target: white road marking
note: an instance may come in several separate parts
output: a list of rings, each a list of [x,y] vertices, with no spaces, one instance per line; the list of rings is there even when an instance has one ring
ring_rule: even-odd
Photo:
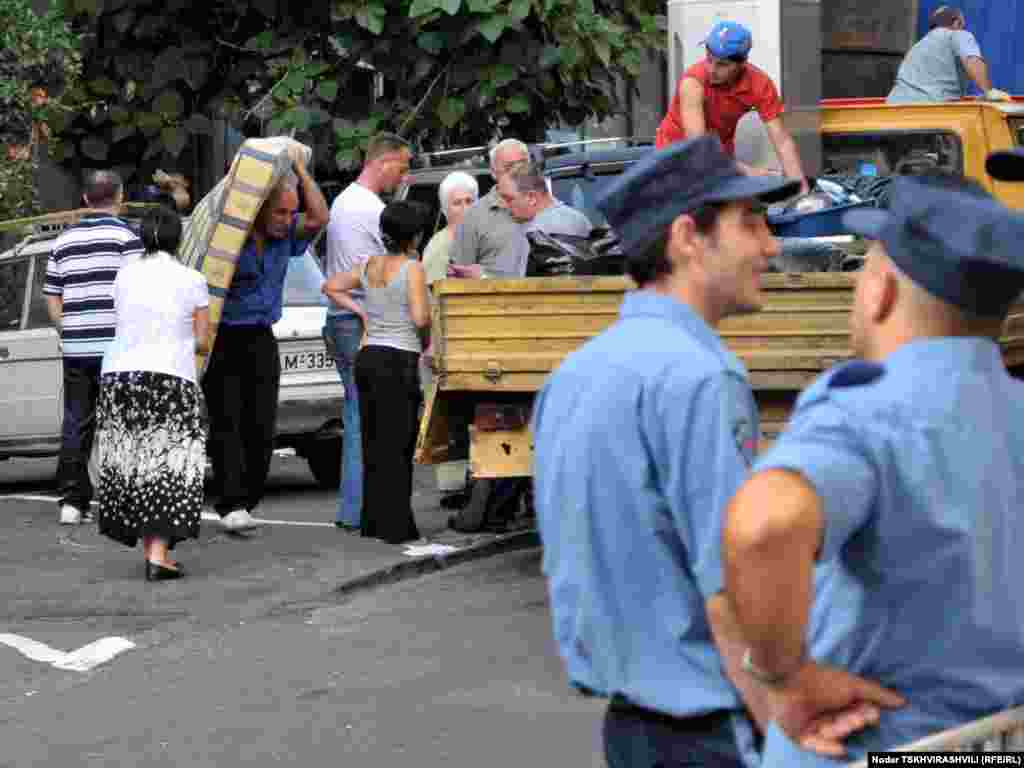
[[[106,637],[67,653],[26,637],[13,634],[0,634],[0,643],[15,649],[31,660],[49,664],[59,669],[81,672],[87,672],[99,665],[109,661],[119,654],[137,646],[133,642],[121,637]]]
[[[268,519],[253,517],[257,522],[268,525],[307,527],[334,527],[334,522],[306,521],[296,521]],[[0,495],[0,500],[35,501],[58,503],[61,498],[53,496],[25,494]],[[201,519],[208,522],[219,522],[221,518],[218,514],[211,512],[202,512]],[[97,502],[93,501],[91,506],[98,506]]]
[[[253,516],[252,519],[257,522],[268,525],[294,526],[303,527],[334,527],[334,522],[295,521],[268,519]],[[214,522],[219,522],[221,519],[220,515],[210,512],[203,512],[201,516],[203,521]]]
[[[459,551],[459,548],[454,546],[434,543],[436,544],[412,545],[408,545],[402,554],[412,557],[419,557],[435,555],[444,555]]]

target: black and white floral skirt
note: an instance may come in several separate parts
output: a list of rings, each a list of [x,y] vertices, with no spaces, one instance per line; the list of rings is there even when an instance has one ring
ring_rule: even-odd
[[[128,546],[134,546],[140,537],[157,537],[167,540],[171,546],[181,540],[198,537],[204,493],[205,449],[206,427],[202,409],[202,394],[198,385],[179,377],[154,372],[133,371],[103,374],[97,409],[96,455],[98,472],[99,529],[101,533]]]

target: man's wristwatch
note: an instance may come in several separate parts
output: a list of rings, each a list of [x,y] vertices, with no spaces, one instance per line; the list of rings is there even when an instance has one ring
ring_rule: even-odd
[[[751,649],[748,647],[742,656],[741,665],[742,670],[759,682],[770,687],[780,687],[794,675],[799,666],[793,670],[787,673],[772,673],[762,669],[755,664],[752,659]]]

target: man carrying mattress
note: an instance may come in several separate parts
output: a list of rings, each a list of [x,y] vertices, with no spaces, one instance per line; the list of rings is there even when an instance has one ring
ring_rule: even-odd
[[[329,211],[323,195],[302,162],[293,162],[294,173],[287,174],[271,191],[258,214],[250,234],[238,258],[237,268],[225,299],[219,329],[202,385],[210,413],[208,449],[213,468],[215,491],[219,497],[214,507],[228,530],[244,530],[257,525],[249,514],[262,498],[271,458],[277,408],[280,371],[278,348],[271,326],[281,318],[284,283],[290,258],[302,257],[313,237],[328,223]],[[299,187],[307,210],[299,214]]]

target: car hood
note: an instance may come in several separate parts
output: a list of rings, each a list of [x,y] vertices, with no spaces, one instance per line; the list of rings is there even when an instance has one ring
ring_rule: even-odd
[[[321,338],[327,312],[326,307],[314,306],[303,307],[293,306],[286,306],[283,310],[281,319],[272,326],[275,337],[279,339],[306,338]]]

